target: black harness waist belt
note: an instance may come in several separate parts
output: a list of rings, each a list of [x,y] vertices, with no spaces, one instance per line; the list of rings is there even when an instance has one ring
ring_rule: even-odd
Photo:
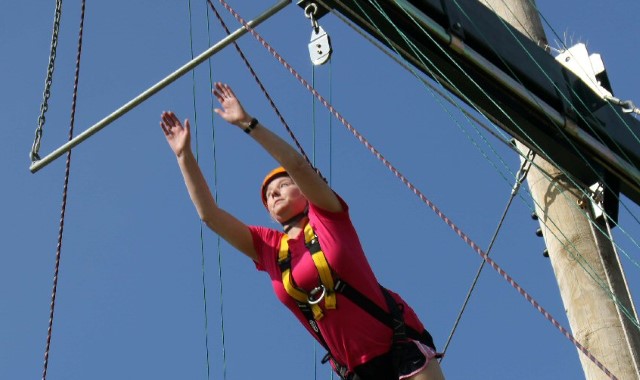
[[[335,286],[335,292],[343,295],[355,304],[382,323],[392,329],[394,333],[394,341],[409,338],[423,343],[430,347],[435,349],[433,339],[429,336],[430,341],[426,342],[424,332],[419,332],[404,323],[404,319],[402,315],[402,311],[387,289],[380,285],[382,291],[390,311],[388,312],[383,309],[359,291],[342,280],[337,280]]]
[[[435,350],[432,336],[425,330],[420,332],[405,324],[403,316],[403,311],[388,290],[380,285],[383,294],[389,311],[385,310],[359,291],[341,279],[336,279],[321,248],[319,239],[309,224],[304,227],[305,243],[319,272],[320,285],[308,293],[297,287],[292,277],[291,256],[289,251],[287,235],[282,236],[278,259],[278,264],[282,273],[283,286],[289,295],[296,300],[298,307],[305,317],[320,343],[328,352],[322,362],[331,361],[334,368],[341,378],[347,380],[352,379],[353,375],[344,364],[337,362],[333,357],[330,350],[319,329],[318,322],[323,316],[323,311],[318,302],[324,299],[325,309],[336,309],[336,294],[341,294],[374,318],[391,329],[393,333],[392,350],[393,356],[398,356],[395,352],[401,343],[409,339],[419,341]]]

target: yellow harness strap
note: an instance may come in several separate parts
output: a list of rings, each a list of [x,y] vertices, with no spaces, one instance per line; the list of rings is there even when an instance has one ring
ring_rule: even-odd
[[[309,223],[304,228],[305,242],[310,251],[313,260],[319,273],[321,283],[325,291],[325,307],[328,309],[336,309],[336,297],[334,289],[334,281],[332,273],[325,256],[320,247],[317,237]],[[308,294],[296,286],[292,277],[291,270],[291,257],[288,244],[288,237],[285,233],[281,239],[278,262],[282,272],[282,281],[286,292],[293,298],[300,303],[308,305],[311,309],[315,320],[320,320],[323,316],[322,308],[316,303],[310,303]]]
[[[325,255],[322,250],[317,237],[310,224],[307,224],[304,229],[305,237],[305,241],[310,250],[314,262],[318,271],[322,285],[324,285],[326,291],[325,300],[325,305],[326,309],[336,309],[336,295],[334,289],[334,281],[333,276]]]

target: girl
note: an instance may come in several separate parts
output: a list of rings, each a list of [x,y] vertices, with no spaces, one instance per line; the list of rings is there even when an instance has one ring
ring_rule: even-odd
[[[380,286],[367,260],[349,216],[348,206],[296,150],[246,112],[230,87],[217,82],[213,92],[222,107],[214,111],[226,121],[243,130],[260,145],[281,165],[266,176],[260,190],[263,204],[273,219],[282,224],[284,232],[264,227],[248,226],[230,214],[218,207],[191,150],[189,121],[181,122],[173,112],[162,112],[160,124],[169,145],[175,154],[191,199],[200,217],[208,227],[254,261],[257,268],[268,273],[277,296],[328,352],[326,358],[342,379],[357,380],[439,380],[443,378],[432,339],[414,312],[400,296]]]

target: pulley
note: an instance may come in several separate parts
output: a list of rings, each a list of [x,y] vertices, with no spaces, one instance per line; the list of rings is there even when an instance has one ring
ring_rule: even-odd
[[[311,21],[312,31],[310,41],[308,45],[311,62],[315,65],[321,65],[325,63],[330,59],[332,51],[329,35],[324,30],[318,23],[316,16],[319,7],[314,3],[310,3],[304,8],[305,16]]]

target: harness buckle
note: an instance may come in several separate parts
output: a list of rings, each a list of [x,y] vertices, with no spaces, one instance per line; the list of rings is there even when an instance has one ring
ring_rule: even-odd
[[[326,289],[324,285],[319,285],[310,291],[309,293],[307,302],[311,305],[314,305],[319,303],[324,297],[326,293]],[[318,297],[318,293],[320,293],[319,295]]]

